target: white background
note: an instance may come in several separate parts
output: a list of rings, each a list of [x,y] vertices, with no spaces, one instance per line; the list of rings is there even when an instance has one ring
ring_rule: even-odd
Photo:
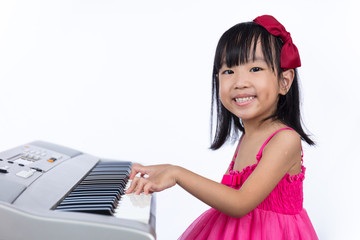
[[[35,140],[43,140],[67,146],[101,157],[128,160],[145,164],[170,163],[181,165],[215,180],[220,180],[232,157],[234,146],[229,145],[218,151],[208,151],[209,142],[210,102],[212,65],[216,44],[222,33],[238,22],[249,21],[262,14],[272,14],[290,31],[300,51],[303,66],[299,69],[303,95],[303,120],[317,142],[316,148],[304,145],[305,151],[304,161],[307,168],[304,195],[306,208],[320,239],[360,239],[359,171],[358,142],[360,114],[357,106],[360,102],[359,78],[359,8],[354,1],[228,1],[165,1],[65,0],[59,1],[37,0],[28,1],[0,0],[0,149],[4,150]],[[177,186],[167,191],[157,194],[157,234],[159,240],[176,239],[196,217],[209,208]]]

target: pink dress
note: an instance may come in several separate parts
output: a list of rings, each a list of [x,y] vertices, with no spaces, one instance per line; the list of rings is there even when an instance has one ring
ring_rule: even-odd
[[[234,218],[226,215],[212,208],[206,211],[195,220],[182,235],[179,239],[189,239],[193,240],[214,239],[218,240],[222,239],[261,240],[312,240],[318,238],[305,209],[303,207],[303,181],[305,177],[305,168],[302,164],[302,170],[299,174],[290,176],[286,174],[265,200],[261,203],[253,210],[246,215],[240,218]],[[283,128],[272,134],[264,143],[256,157],[258,163],[246,167],[241,172],[233,170],[234,162],[237,155],[237,150],[233,160],[230,165],[229,174],[224,176],[221,183],[238,190],[255,169],[261,158],[263,149],[271,138],[278,132],[284,129],[292,129],[290,128]]]

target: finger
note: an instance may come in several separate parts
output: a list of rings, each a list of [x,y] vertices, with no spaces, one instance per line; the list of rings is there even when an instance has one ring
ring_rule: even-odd
[[[139,177],[138,179],[137,177],[133,179],[129,187],[126,191],[126,193],[132,193],[136,187],[138,183],[139,179]]]
[[[131,168],[131,171],[129,175],[129,179],[131,180],[135,177],[137,173],[135,169],[135,165],[137,164],[134,163]]]
[[[142,172],[140,171],[143,166],[139,164],[135,163],[132,165],[131,171],[129,177],[130,180],[134,178],[137,174],[138,172]]]
[[[141,177],[142,177],[149,173],[149,168],[145,166],[138,164],[133,164],[131,172],[129,176],[129,179],[133,179],[138,173],[141,173]]]
[[[144,194],[147,195],[150,193],[152,193],[151,188],[152,190],[152,184],[153,183],[149,182],[144,186]]]
[[[135,193],[136,195],[140,195],[143,191],[144,185],[149,181],[143,178],[140,178],[140,179],[135,189]]]

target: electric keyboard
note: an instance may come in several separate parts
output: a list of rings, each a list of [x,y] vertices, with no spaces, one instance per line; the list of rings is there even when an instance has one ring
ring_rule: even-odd
[[[131,162],[102,159],[73,149],[42,141],[36,141],[0,153],[0,240],[34,239],[45,240],[61,240],[84,239],[90,240],[109,239],[152,240],[156,238],[155,229],[155,194],[145,195],[124,194],[126,188],[129,184],[128,178],[131,168]]]

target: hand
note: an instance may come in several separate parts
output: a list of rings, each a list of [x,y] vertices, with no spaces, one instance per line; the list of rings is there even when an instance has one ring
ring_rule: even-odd
[[[148,166],[144,166],[140,164],[134,163],[129,177],[132,182],[126,193],[131,193],[135,192],[135,194],[139,194],[143,192],[147,194],[164,190],[173,186],[177,183],[174,175],[174,171],[175,166],[168,164],[156,165]],[[135,176],[140,172],[140,178]]]

